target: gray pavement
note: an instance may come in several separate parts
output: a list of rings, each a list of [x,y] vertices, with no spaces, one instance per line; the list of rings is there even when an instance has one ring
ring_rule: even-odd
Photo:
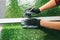
[[[4,18],[5,10],[6,6],[5,8],[6,0],[0,0],[0,18]]]
[[[6,5],[5,7],[6,1],[7,0],[0,0],[0,18],[4,18],[5,11]],[[0,24],[0,40],[1,40],[1,34],[2,28],[2,24]]]

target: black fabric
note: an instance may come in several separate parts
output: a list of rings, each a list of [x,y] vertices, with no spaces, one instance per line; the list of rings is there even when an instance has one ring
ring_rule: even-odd
[[[40,13],[40,10],[38,9],[32,8],[27,9],[25,10],[25,14],[23,14],[27,17],[31,18],[34,13],[34,15]]]
[[[36,26],[40,26],[40,19],[26,19],[25,22],[26,25],[30,26],[31,25]]]
[[[37,14],[40,13],[40,9],[39,9],[34,8],[30,11]]]
[[[59,4],[60,6],[60,0],[55,0],[55,1],[58,7]]]

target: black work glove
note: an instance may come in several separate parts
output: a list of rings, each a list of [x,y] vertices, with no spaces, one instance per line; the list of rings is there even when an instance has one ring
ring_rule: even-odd
[[[27,10],[33,13],[37,13],[36,14],[40,13],[40,9],[36,8],[31,8],[27,9]]]
[[[33,15],[40,13],[40,9],[32,8],[28,8],[30,9],[26,9],[25,12],[25,16],[30,17],[31,17],[32,14],[35,14]]]
[[[23,28],[39,28],[40,26],[40,19],[27,19],[22,22]]]

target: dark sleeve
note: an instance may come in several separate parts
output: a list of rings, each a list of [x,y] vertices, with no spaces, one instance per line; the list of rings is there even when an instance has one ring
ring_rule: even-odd
[[[57,5],[60,5],[60,0],[55,0]]]

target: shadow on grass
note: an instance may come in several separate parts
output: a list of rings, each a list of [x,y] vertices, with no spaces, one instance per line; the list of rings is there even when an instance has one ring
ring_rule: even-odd
[[[41,30],[47,34],[44,38],[44,40],[60,40],[60,31],[51,29],[44,28],[40,28],[40,30]]]

